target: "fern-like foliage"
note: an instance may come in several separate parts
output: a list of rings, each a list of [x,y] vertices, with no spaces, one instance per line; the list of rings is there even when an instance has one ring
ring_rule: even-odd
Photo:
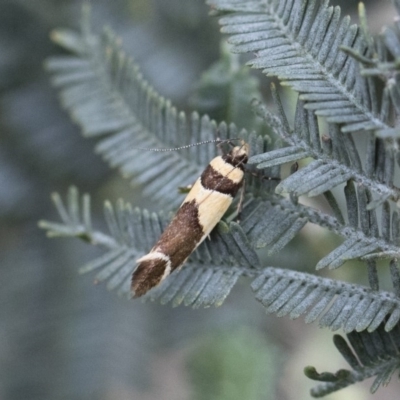
[[[324,135],[320,134],[317,118],[312,112],[307,112],[304,104],[300,101],[297,108],[295,124],[293,131],[285,122],[287,118],[281,114],[280,123],[276,123],[276,118],[261,104],[255,103],[257,111],[269,124],[273,126],[275,131],[289,146],[252,157],[249,162],[257,165],[258,168],[264,168],[300,160],[309,157],[316,159],[304,168],[281,183],[277,188],[277,193],[292,193],[297,196],[306,195],[310,197],[319,195],[333,188],[342,183],[353,180],[378,195],[378,199],[368,204],[368,208],[374,208],[388,199],[396,201],[400,198],[400,190],[393,185],[394,165],[394,150],[383,148],[382,143],[371,138],[365,160],[361,160],[352,136],[341,132],[336,124],[330,124],[328,133]],[[375,154],[379,154],[382,159],[375,159]]]
[[[267,227],[266,219],[270,224],[270,219],[279,220],[278,224],[271,223],[277,232],[288,226],[297,233],[295,226],[301,229],[305,222],[312,222],[329,229],[345,238],[344,243],[328,255],[318,262],[317,269],[326,267],[337,268],[348,260],[364,257],[368,260],[397,257],[399,253],[399,217],[397,211],[391,211],[389,203],[384,200],[392,195],[397,197],[397,189],[393,188],[394,155],[392,151],[384,149],[382,141],[371,136],[366,155],[366,162],[362,164],[352,138],[348,134],[344,134],[334,125],[330,125],[328,135],[322,135],[312,111],[304,109],[303,102],[298,102],[295,125],[292,131],[287,124],[284,114],[279,118],[270,113],[263,105],[256,104],[259,113],[280,137],[291,145],[254,156],[249,160],[249,164],[256,164],[260,168],[268,168],[288,162],[312,156],[316,159],[281,182],[276,188],[277,193],[289,193],[292,199],[304,195],[311,196],[325,194],[332,207],[335,217],[298,204],[280,202],[284,216],[277,218],[278,212],[271,212],[271,218],[262,217],[266,210],[261,207],[253,211],[252,218],[243,224],[244,229],[252,236],[252,231],[247,228],[252,221],[257,221],[254,236],[258,247],[272,244],[271,251],[276,247],[273,241],[263,241],[264,236],[269,237],[274,235]],[[344,193],[347,205],[347,214],[345,217],[329,191],[339,184],[346,182]],[[371,192],[380,194],[375,200]],[[382,209],[376,207],[384,202]]]
[[[356,25],[351,25],[349,16],[341,19],[339,7],[328,7],[328,0],[323,1],[311,0],[306,1],[298,0],[253,0],[249,1],[209,0],[208,2],[218,14],[225,14],[220,20],[223,32],[230,35],[230,41],[234,46],[233,51],[240,53],[255,52],[256,58],[248,63],[255,68],[262,69],[265,74],[278,77],[282,82],[300,93],[300,98],[307,102],[307,107],[314,110],[317,115],[324,116],[328,122],[342,125],[342,132],[376,129],[390,129],[385,117],[387,113],[386,108],[381,108],[376,91],[374,80],[365,79],[360,75],[357,61],[341,50],[341,46],[348,46],[360,53],[368,56],[373,50]],[[384,102],[385,107],[389,104]]]
[[[327,327],[333,330],[342,329],[347,332],[368,330],[372,332],[391,314],[384,327],[389,331],[398,322],[400,317],[398,307],[400,303],[398,297],[391,293],[381,291],[377,292],[362,286],[346,284],[342,282],[301,273],[273,268],[266,268],[252,284],[252,288],[255,292],[257,298],[266,308],[266,312],[275,313],[279,316],[288,316],[294,319],[306,313],[304,320],[308,323],[318,320],[321,327]]]
[[[335,335],[333,339],[336,347],[353,370],[340,370],[335,373],[317,373],[314,367],[307,367],[304,372],[310,379],[325,382],[312,389],[311,393],[313,397],[321,397],[371,377],[376,377],[370,389],[371,393],[375,393],[379,387],[388,385],[392,376],[400,367],[399,345],[400,327],[397,323],[391,332],[387,332],[381,325],[374,333],[360,332],[352,332],[347,334],[350,346],[343,337],[339,335]]]

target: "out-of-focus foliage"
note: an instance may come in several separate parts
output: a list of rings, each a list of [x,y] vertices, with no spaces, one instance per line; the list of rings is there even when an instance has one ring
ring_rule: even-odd
[[[235,328],[228,332],[224,331],[211,335],[207,335],[195,342],[188,358],[188,371],[193,387],[193,400],[247,400],[276,399],[274,382],[276,378],[277,364],[280,360],[276,356],[277,351],[272,344],[265,343],[265,338],[253,330],[241,326],[241,328]]]
[[[195,91],[191,97],[190,104],[192,108],[202,114],[206,114],[217,121],[225,120],[235,123],[239,128],[254,129],[261,133],[263,125],[262,120],[254,114],[250,114],[248,108],[250,103],[255,99],[260,100],[259,83],[257,79],[251,75],[251,71],[240,63],[239,57],[229,51],[228,45],[224,44],[221,49],[221,59],[210,67],[207,71],[203,73],[199,82],[196,86]]]

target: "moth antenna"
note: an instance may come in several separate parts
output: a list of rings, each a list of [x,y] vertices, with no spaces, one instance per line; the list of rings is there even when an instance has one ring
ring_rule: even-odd
[[[161,152],[176,151],[185,149],[201,145],[213,143],[221,144],[236,140],[243,140],[239,138],[231,138],[229,139],[218,139],[203,141],[186,145],[178,147],[172,148],[147,148],[133,147],[132,149],[147,151]]]

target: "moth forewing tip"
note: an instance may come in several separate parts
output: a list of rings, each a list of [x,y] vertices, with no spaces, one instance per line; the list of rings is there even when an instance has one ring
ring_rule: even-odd
[[[138,265],[132,275],[131,284],[131,290],[133,294],[132,298],[137,298],[142,296],[148,292],[152,288],[159,285],[171,272],[171,262],[168,256],[159,252],[152,252],[137,260]]]

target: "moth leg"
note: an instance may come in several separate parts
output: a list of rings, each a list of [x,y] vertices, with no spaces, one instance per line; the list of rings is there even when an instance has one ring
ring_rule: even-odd
[[[273,177],[265,175],[261,172],[253,171],[245,171],[247,172],[253,176],[258,178],[262,180],[275,181],[281,181],[281,178],[279,177]]]
[[[194,185],[195,184],[189,184],[191,185],[183,186],[179,186],[178,189],[178,193],[181,194],[185,194],[189,193]]]

